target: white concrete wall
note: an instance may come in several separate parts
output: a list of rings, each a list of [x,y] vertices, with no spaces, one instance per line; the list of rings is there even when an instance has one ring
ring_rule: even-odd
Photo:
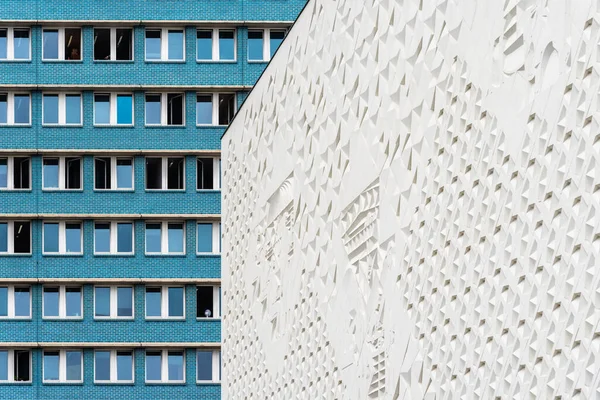
[[[530,398],[594,398],[600,396],[600,217],[599,50],[600,20],[597,0],[312,0],[242,108],[223,140],[224,294],[223,346],[224,394],[227,399],[313,399]]]

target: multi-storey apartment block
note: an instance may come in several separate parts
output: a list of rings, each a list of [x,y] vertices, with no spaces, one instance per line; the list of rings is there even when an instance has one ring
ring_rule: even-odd
[[[115,1],[17,0],[0,2],[0,398],[23,399],[79,398],[220,399],[221,362],[220,195],[220,137],[306,1],[302,0],[251,1],[247,0]]]

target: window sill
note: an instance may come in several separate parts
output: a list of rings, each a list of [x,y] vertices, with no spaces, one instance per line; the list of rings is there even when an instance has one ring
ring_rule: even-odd
[[[45,128],[83,128],[83,124],[42,124],[42,127]]]
[[[84,254],[82,253],[42,253],[42,256],[47,257],[83,257]]]
[[[135,382],[127,381],[129,382],[112,382],[98,381],[94,381],[94,385],[103,386],[119,385],[120,386],[135,386]]]
[[[61,192],[70,193],[68,192],[75,193],[80,193],[84,191],[83,189],[51,189],[47,188],[49,189],[42,189],[42,192],[51,192],[55,193],[57,192]]]
[[[42,317],[42,320],[45,321],[61,321],[59,322],[69,321],[82,322],[84,318],[83,319],[83,316],[79,317],[66,317],[62,318],[58,317]]]
[[[136,61],[134,60],[93,60],[93,63],[104,64],[132,64]]]
[[[145,384],[145,385],[150,386],[170,385],[171,386],[184,386],[186,385],[185,381],[169,382],[157,382],[149,381],[151,382],[146,381]]]
[[[0,257],[8,257],[6,256],[14,257],[12,256],[21,257],[31,257],[32,255],[32,253],[0,253]]]
[[[147,60],[146,58],[145,63],[148,64],[185,64],[186,62],[186,60]]]
[[[131,322],[135,321],[135,317],[113,317],[115,318],[107,317],[94,317],[94,321],[103,322]]]
[[[0,192],[32,192],[32,189],[28,188],[29,189],[12,189],[0,188]]]
[[[221,386],[221,382],[220,381],[216,382],[210,381],[198,381],[195,383],[199,386]]]
[[[0,386],[11,386],[18,385],[31,386],[33,382],[29,381],[17,381],[15,382],[0,382]]]
[[[151,124],[153,125],[144,125],[145,128],[152,129],[163,129],[167,128],[172,129],[184,129],[187,127],[184,125],[157,125]]]
[[[30,59],[0,59],[0,63],[30,63],[33,61]]]
[[[52,386],[61,385],[78,386],[82,386],[84,385],[83,381],[71,382],[62,382],[56,381],[58,382],[43,381],[43,385],[47,385]]]
[[[248,60],[248,63],[251,64],[268,64],[270,60]]]
[[[205,318],[207,317],[202,318],[198,317],[197,316],[196,321],[210,321],[221,322],[222,318],[220,317],[214,317]]]
[[[145,317],[145,321],[152,322],[186,322],[186,318],[184,317],[171,317],[167,318],[153,317]]]
[[[235,64],[237,63],[237,59],[231,60],[198,60],[197,58],[196,63],[199,64]]]
[[[150,257],[170,257],[183,258],[187,256],[187,254],[185,253],[145,253],[145,256]]]
[[[196,192],[201,193],[220,193],[221,191],[221,189],[196,189]]]
[[[96,128],[123,128],[130,129],[135,128],[135,125],[133,124],[117,124],[113,125],[99,124],[94,124],[93,127]]]
[[[0,124],[0,128],[30,128],[33,126],[30,124]]]
[[[199,257],[221,257],[221,253],[196,253],[196,256]]]
[[[83,64],[83,60],[63,60],[45,59],[41,59],[42,63],[63,63],[67,64],[76,63]]]
[[[128,258],[135,257],[135,253],[121,253],[123,254],[117,253],[93,253],[94,257],[109,258],[114,258],[121,257]]]
[[[135,189],[93,189],[94,192],[99,193],[134,193],[135,191]]]

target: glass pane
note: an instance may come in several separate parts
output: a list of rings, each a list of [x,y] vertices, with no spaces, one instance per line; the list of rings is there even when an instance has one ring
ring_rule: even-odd
[[[110,351],[95,351],[95,380],[100,381],[110,381]]]
[[[146,288],[146,317],[161,317],[161,288]]]
[[[146,158],[146,189],[162,189],[162,158]]]
[[[196,109],[197,123],[199,125],[212,125],[212,115],[213,111],[212,104],[212,95],[197,95]]]
[[[44,375],[43,379],[47,381],[50,380],[59,380],[59,352],[45,352],[43,358],[43,375]]]
[[[169,317],[184,317],[184,289],[179,287],[169,287],[168,290],[168,303]]]
[[[58,51],[59,47],[58,42],[58,30],[43,30],[43,59],[54,60],[58,59]]]
[[[30,119],[29,115],[30,113],[30,95],[14,94],[14,122],[17,124],[30,124]]]
[[[234,45],[235,47],[234,38],[234,31],[219,31],[219,56],[220,60],[234,60],[235,56]]]
[[[8,223],[0,223],[0,253],[4,253],[8,252]]]
[[[161,124],[161,106],[160,102],[161,98],[161,95],[146,95],[145,116],[145,123],[149,125],[154,124]]]
[[[184,158],[168,158],[167,163],[167,189],[184,189]]]
[[[146,253],[161,253],[161,224],[154,224],[148,223],[150,224],[146,224]]]
[[[79,351],[66,351],[66,380],[71,381],[77,381],[81,380],[82,372],[82,356],[81,358],[82,353]]]
[[[197,226],[197,252],[202,253],[210,253],[213,251],[212,246],[212,224],[200,223]]]
[[[4,350],[0,352],[0,381],[4,381],[8,380],[8,351]]]
[[[133,169],[132,160],[128,159],[117,159],[116,174],[117,172],[117,189],[133,189]]]
[[[184,118],[184,101],[185,99],[183,94],[172,94],[168,93],[167,96],[167,125],[183,125],[184,123],[183,116]]]
[[[197,351],[197,381],[212,381],[212,351]]]
[[[81,58],[80,46],[81,40],[81,29],[65,29],[65,56],[67,60],[80,60]]]
[[[271,31],[270,34],[270,57],[272,57],[280,45],[283,40],[285,35],[285,31]]]
[[[111,159],[106,157],[102,158],[96,158],[94,163],[95,179],[95,189],[111,189]]]
[[[161,56],[161,30],[146,30],[145,47],[146,60],[160,60]]]
[[[117,290],[117,316],[122,317],[129,317],[133,316],[133,289],[129,287],[118,287]]]
[[[116,29],[116,60],[132,60],[132,29]]]
[[[81,307],[81,288],[66,288],[66,317],[78,317],[82,316]]]
[[[184,248],[183,237],[183,224],[173,224],[169,223],[168,226],[168,253],[182,253]]]
[[[160,352],[146,352],[146,361],[145,365],[146,369],[146,381],[161,381],[161,370],[162,358]]]
[[[58,95],[43,95],[43,124],[58,124]]]
[[[16,29],[14,32],[14,59],[30,59],[30,47],[29,30],[25,29]]]
[[[183,60],[184,58],[183,53],[184,55],[183,38],[184,38],[183,31],[169,30],[168,33],[168,60]]]
[[[117,95],[117,124],[122,124],[131,125],[133,121],[132,116],[132,95]]]
[[[81,225],[78,223],[66,223],[66,253],[77,253],[81,252]]]
[[[69,158],[65,158],[66,173],[65,182],[65,189],[81,189],[81,158]]]
[[[30,288],[14,288],[15,314],[16,317],[30,317]]]
[[[8,316],[8,287],[0,287],[0,317],[4,317]]]
[[[66,124],[81,124],[81,95],[67,94],[66,97],[66,103],[65,101],[66,109]]]
[[[248,60],[263,60],[263,31],[248,31]]]
[[[198,30],[197,33],[197,60],[212,60],[212,30]]]
[[[183,371],[184,367],[183,358],[183,354],[181,353],[169,352],[168,357],[168,381],[183,381]]]
[[[220,125],[228,125],[233,118],[234,112],[235,94],[219,94],[218,123]]]
[[[13,171],[14,181],[13,181],[15,189],[26,189],[30,188],[30,159],[27,157],[14,157],[14,167]]]
[[[7,29],[0,29],[0,59],[6,59],[7,57]]]
[[[110,223],[96,223],[95,226],[94,235],[95,253],[110,253]]]
[[[133,367],[133,356],[131,352],[117,352],[117,380],[122,381],[132,381],[133,379],[132,371]]]
[[[133,225],[130,223],[117,223],[117,252],[122,253],[131,253],[133,249],[132,246],[132,237]]]
[[[43,229],[44,241],[44,252],[51,253],[55,253],[59,251],[59,223],[44,223]]]
[[[110,317],[110,287],[95,287],[95,295],[94,299],[95,305],[95,317]]]
[[[110,95],[106,94],[98,94],[94,96],[94,124],[110,124]]]
[[[43,317],[59,317],[59,288],[43,288]]]
[[[94,60],[110,60],[110,29],[102,28],[103,29],[94,28]]]
[[[7,122],[7,98],[8,98],[7,94],[0,94],[0,124],[6,124]]]
[[[0,188],[7,188],[8,174],[8,159],[0,159]]]

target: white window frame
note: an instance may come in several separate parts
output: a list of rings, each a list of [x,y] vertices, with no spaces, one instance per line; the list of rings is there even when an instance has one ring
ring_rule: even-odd
[[[202,285],[196,285],[196,288],[201,287],[212,287],[213,291],[212,296],[213,294],[213,314],[209,317],[196,317],[197,320],[220,320],[222,316],[221,313],[221,286]]]
[[[42,255],[83,255],[83,225],[81,221],[43,221],[42,226]],[[45,223],[58,223],[59,227],[59,252],[44,252],[45,236]],[[77,222],[80,226],[80,242],[81,252],[66,252],[66,223],[72,224],[70,223],[76,224]]]
[[[31,93],[23,92],[8,92],[4,91],[0,93],[1,94],[7,94],[7,123],[0,123],[0,126],[31,126],[32,120],[32,102]],[[14,100],[15,95],[27,95],[29,98],[29,123],[15,123],[14,120],[15,105]]]
[[[234,28],[206,28],[198,27],[196,30],[196,41],[197,39],[197,33],[200,31],[211,31],[212,51],[212,57],[210,60],[206,59],[198,59],[197,45],[196,48],[196,61],[201,63],[204,62],[212,62],[233,63],[237,62],[237,30]],[[220,59],[220,49],[219,34],[221,31],[228,32],[233,32],[234,48],[234,57],[232,60],[226,59]]]
[[[182,285],[149,285],[144,288],[144,308],[145,320],[186,320],[186,287]],[[169,316],[168,313],[168,288],[179,288],[183,289],[183,316]],[[161,316],[148,316],[147,311],[146,290],[150,288],[161,288]]]
[[[132,221],[94,221],[94,255],[135,255],[135,223]],[[118,249],[117,243],[118,235],[117,224],[120,223],[127,223],[132,225],[132,234],[131,238],[132,242],[132,252],[118,252],[117,247]],[[110,247],[110,252],[96,252],[96,223],[109,223]]]
[[[135,190],[135,159],[132,157],[109,156],[105,157],[94,157],[94,191],[124,191],[131,192]],[[109,189],[100,189],[96,187],[96,160],[101,158],[110,158],[110,163],[111,181]],[[117,160],[127,160],[131,161],[132,171],[132,188],[117,188]]]
[[[105,384],[109,383],[118,384],[130,384],[135,382],[135,351],[128,349],[120,349],[116,350],[108,349],[95,349],[94,352],[94,383],[100,383]],[[131,367],[132,371],[132,380],[117,380],[117,352],[130,352],[132,357]],[[110,380],[96,380],[96,352],[110,352]]]
[[[144,158],[145,170],[145,191],[177,191],[184,192],[186,189],[186,156],[148,156]],[[168,158],[178,158],[183,160],[183,189],[168,189]],[[162,180],[161,189],[151,189],[147,188],[147,182],[148,184],[147,175],[148,173],[146,159],[148,158],[160,158],[162,163],[161,168],[161,174]]]
[[[186,225],[185,221],[145,221],[144,242],[145,246],[145,255],[186,255]],[[183,236],[183,252],[168,252],[168,224],[182,224]],[[146,233],[146,229],[148,224],[161,224],[161,252],[147,252]]]
[[[32,191],[32,159],[28,154],[23,156],[0,156],[0,159],[7,159],[7,187],[5,188],[0,187],[0,191]],[[14,181],[14,158],[27,158],[29,161],[29,177],[28,188],[15,188]]]
[[[154,384],[161,383],[167,384],[182,383],[186,383],[186,353],[185,349],[170,349],[166,350],[156,349],[146,349],[144,356],[144,361],[145,383],[150,383]],[[168,358],[169,352],[175,352],[182,353],[183,373],[183,380],[168,380]],[[161,380],[147,380],[147,351],[156,352],[161,352]]]
[[[0,351],[8,351],[7,360],[7,380],[0,380],[0,383],[4,384],[9,383],[24,384],[32,382],[32,352],[30,348],[0,348]],[[29,352],[29,381],[18,381],[14,380],[14,351],[25,351]]]
[[[83,383],[84,377],[84,359],[83,357],[84,353],[82,349],[44,349],[42,356],[42,375],[43,383]],[[76,351],[81,353],[81,380],[67,380],[66,377],[67,368],[66,361],[66,352]],[[43,370],[44,366],[44,357],[46,352],[59,352],[59,380],[46,380],[45,375]]]
[[[146,27],[144,31],[144,54],[145,62],[160,62],[183,63],[186,61],[186,32],[185,28],[168,27],[164,28],[152,27]],[[168,31],[181,31],[183,35],[183,40],[182,47],[183,53],[183,59],[179,60],[172,60],[168,58]],[[146,49],[146,31],[161,31],[160,41],[161,39],[161,54],[160,59],[148,59]]]
[[[212,350],[212,380],[198,380],[198,369],[197,356],[198,352],[207,352],[210,350],[200,349],[196,349],[196,384],[202,384],[221,383],[221,377],[219,373],[220,367],[221,350],[219,349]]]
[[[123,27],[107,27],[97,26],[93,28],[95,32],[96,29],[108,29],[110,32],[110,59],[106,60],[97,60],[92,56],[93,62],[123,62],[121,63],[133,62],[135,57],[135,33],[133,28],[125,26]],[[131,60],[116,60],[117,44],[117,29],[127,29],[131,31],[131,50],[132,56]],[[95,50],[95,41],[93,51]]]
[[[82,93],[78,92],[49,92],[47,93],[42,93],[42,126],[83,126],[83,98]],[[76,124],[70,123],[66,123],[66,99],[67,95],[79,95],[80,99],[80,123]],[[44,117],[44,97],[48,95],[53,96],[58,96],[58,123],[48,123],[43,121]]]
[[[83,157],[77,156],[48,156],[42,158],[42,191],[83,191],[84,182],[83,167],[84,161]],[[66,188],[66,158],[80,158],[80,179],[81,187],[74,189]],[[58,178],[59,188],[46,188],[44,180],[44,159],[59,159],[58,170]]]
[[[186,103],[187,99],[186,92],[148,92],[144,94],[144,122],[145,126],[184,127],[186,126]],[[183,124],[181,125],[167,124],[168,118],[168,94],[175,95],[183,95],[182,120]],[[150,124],[147,122],[146,109],[147,95],[160,95],[161,119],[160,124]]]
[[[32,287],[27,285],[10,285],[0,284],[0,287],[8,287],[7,310],[7,316],[0,316],[0,320],[32,320]],[[16,316],[15,313],[15,297],[14,299],[15,288],[29,288],[29,316]]]
[[[200,192],[209,191],[221,190],[220,170],[221,164],[221,159],[216,157],[196,157],[196,169],[198,164],[199,159],[213,158],[213,189],[198,189],[198,171],[196,171],[196,191]]]
[[[93,125],[102,127],[105,126],[121,126],[128,127],[135,126],[135,97],[133,93],[121,92],[93,92]],[[117,96],[122,95],[131,96],[132,102],[131,116],[132,116],[132,124],[117,124]],[[107,124],[101,123],[97,123],[96,120],[95,108],[96,98],[95,100],[96,95],[109,95],[109,106],[110,122]]]
[[[210,255],[221,254],[220,243],[220,222],[212,222],[212,246],[213,252],[198,252],[198,244],[199,239],[197,234],[198,230],[197,231],[198,224],[210,224],[210,222],[202,221],[197,221],[196,226],[196,255]]]
[[[84,317],[83,296],[84,298],[83,286],[63,285],[56,285],[51,284],[42,286],[42,319],[47,320],[82,320]],[[44,316],[44,288],[55,288],[58,287],[59,291],[59,316]],[[81,316],[66,316],[66,288],[76,288],[80,289],[80,304]]]
[[[197,96],[212,96],[212,122],[209,124],[199,124],[197,118],[196,114],[196,127],[211,126],[228,126],[226,125],[219,125],[219,96],[221,95],[234,94],[234,115],[237,110],[237,97],[235,92],[208,93],[204,93],[198,92],[196,94],[196,104],[198,101]]]
[[[135,319],[135,287],[126,285],[117,285],[115,286],[98,284],[94,286],[94,319],[101,320],[131,320]],[[132,316],[118,316],[118,288],[132,288]],[[110,288],[110,299],[109,297],[110,305],[110,316],[97,316],[95,312],[96,312],[96,288]]]
[[[32,255],[32,221],[28,220],[12,220],[8,221],[4,220],[5,221],[0,221],[0,223],[7,223],[7,252],[0,252],[0,255],[12,255],[10,256],[19,255]],[[30,250],[28,253],[14,253],[14,222],[29,222],[30,226],[29,244]]]
[[[42,30],[41,42],[42,62],[83,62],[84,37],[83,33],[83,29],[80,27],[43,27]],[[80,33],[80,49],[79,47],[80,59],[78,60],[67,60],[65,52],[65,29],[79,29]],[[44,32],[47,30],[58,30],[58,59],[50,59],[44,58],[44,48],[43,44],[44,40]]]
[[[7,29],[7,57],[0,59],[1,62],[10,61],[22,62],[31,61],[32,49],[32,38],[31,29],[28,27],[22,27],[16,26],[14,27],[0,26],[0,29]],[[14,58],[14,30],[25,30],[29,32],[29,58],[17,59]]]

